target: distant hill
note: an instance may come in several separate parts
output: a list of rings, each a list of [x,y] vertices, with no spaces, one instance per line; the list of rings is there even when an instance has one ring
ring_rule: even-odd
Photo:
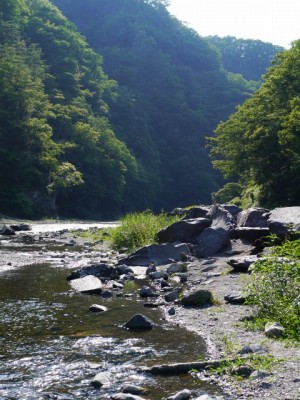
[[[276,54],[277,54],[285,49],[282,47],[278,46],[258,40],[248,39],[239,39],[235,37],[228,36],[224,37],[212,36],[205,38],[220,50],[224,66],[227,71],[237,74],[241,74],[244,78],[248,80],[261,81],[263,75],[271,65],[275,58]]]

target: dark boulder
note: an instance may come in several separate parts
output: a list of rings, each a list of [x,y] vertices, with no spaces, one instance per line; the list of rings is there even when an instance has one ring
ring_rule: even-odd
[[[157,235],[159,242],[164,243],[171,243],[176,241],[186,243],[194,243],[193,238],[201,233],[203,230],[211,225],[211,220],[204,218],[199,218],[195,219],[187,219],[176,222],[173,224],[158,232]]]
[[[122,326],[125,328],[131,330],[150,330],[154,327],[154,323],[148,318],[141,314],[136,314],[126,323]]]
[[[220,228],[221,228],[227,231],[230,231],[236,227],[236,223],[235,219],[231,213],[223,207],[219,205],[214,205],[206,215],[206,218],[211,219],[212,223],[211,227]]]
[[[200,258],[205,258],[210,257],[217,253],[221,250],[227,247],[230,243],[230,233],[222,228],[218,228],[212,227],[204,230],[201,235],[197,239],[197,246],[195,250],[195,255]]]
[[[119,277],[119,274],[116,268],[113,267],[103,263],[100,264],[87,266],[75,271],[72,271],[70,275],[67,276],[67,280],[71,280],[80,278],[86,276],[91,275],[95,276],[99,278],[107,278],[114,279]]]
[[[28,224],[23,223],[19,224],[14,224],[9,226],[16,232],[25,231],[31,231],[32,229],[30,225]]]
[[[231,231],[230,235],[231,239],[240,239],[247,242],[255,245],[260,246],[267,242],[267,238],[270,236],[270,232],[269,228],[257,227],[239,227],[232,231]]]
[[[4,224],[0,224],[0,235],[5,235],[10,236],[15,235],[15,231],[10,227]]]
[[[197,291],[184,295],[181,300],[181,304],[184,306],[193,306],[200,307],[213,304],[213,296],[211,292],[207,290],[201,289],[197,290]]]
[[[230,244],[230,232],[235,228],[236,224],[234,217],[225,209],[218,205],[214,205],[211,209],[207,214],[207,218],[212,221],[211,227],[205,229],[200,235],[196,237],[197,245],[195,251],[196,256],[202,258],[210,257],[225,248]]]

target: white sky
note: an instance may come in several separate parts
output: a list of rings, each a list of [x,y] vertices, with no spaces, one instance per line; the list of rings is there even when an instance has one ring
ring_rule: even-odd
[[[202,36],[217,35],[222,37],[227,35],[247,39],[257,39],[268,42],[288,48],[292,41],[300,39],[300,0],[171,0],[171,4],[168,8],[169,12],[188,26],[194,29]]]

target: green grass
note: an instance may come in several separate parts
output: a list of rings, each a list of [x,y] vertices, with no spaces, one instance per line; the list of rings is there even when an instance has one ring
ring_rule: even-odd
[[[157,232],[180,219],[178,216],[168,216],[165,214],[154,215],[151,211],[144,211],[146,212],[128,214],[121,219],[121,225],[111,231],[110,241],[113,249],[117,250],[126,249],[127,252],[132,252],[141,247],[147,245],[152,244],[157,242],[157,237],[156,239]]]
[[[247,303],[253,305],[255,310],[254,319],[248,323],[248,325],[262,330],[267,322],[275,321],[280,323],[285,329],[285,337],[294,340],[300,341],[300,245],[299,241],[287,241],[281,245],[273,247],[270,255],[255,264],[248,282],[245,287],[246,292],[249,296]]]

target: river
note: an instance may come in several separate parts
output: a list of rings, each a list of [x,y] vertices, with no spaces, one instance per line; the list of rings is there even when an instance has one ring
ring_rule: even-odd
[[[145,308],[143,301],[139,299],[137,291],[144,281],[129,282],[125,287],[123,296],[109,299],[72,292],[66,278],[79,256],[82,262],[82,249],[73,249],[63,246],[53,254],[53,243],[41,240],[41,235],[47,232],[73,228],[87,229],[90,225],[73,223],[66,226],[62,224],[36,224],[29,234],[36,240],[17,241],[15,237],[1,240],[0,250],[4,257],[0,266],[0,345],[0,400],[49,399],[109,399],[113,393],[117,393],[126,382],[147,388],[145,399],[157,400],[184,388],[195,389],[200,394],[206,393],[217,394],[221,391],[208,383],[196,380],[189,376],[156,378],[136,372],[137,367],[162,363],[204,359],[206,352],[204,341],[193,333],[165,322],[159,310]],[[151,331],[135,333],[122,329],[122,325],[136,313],[142,313],[154,321],[156,327]],[[91,385],[91,380],[98,372],[107,372],[110,383],[98,390]],[[89,312],[89,306],[95,303],[105,305],[109,311],[100,314]],[[95,257],[94,250],[84,248],[84,258]],[[73,250],[73,263],[64,262]],[[26,264],[26,255],[30,261],[34,253],[36,262]],[[10,253],[12,260],[23,260],[20,264],[8,261]],[[50,252],[52,256],[51,262],[46,262]]]

